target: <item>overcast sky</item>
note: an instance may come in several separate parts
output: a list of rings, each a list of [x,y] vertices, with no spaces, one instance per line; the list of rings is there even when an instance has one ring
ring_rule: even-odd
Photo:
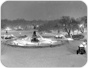
[[[2,19],[6,19],[13,20],[19,18],[19,19],[23,19],[23,18],[27,20],[40,20],[38,19],[45,20],[51,20],[58,19],[62,16],[69,16],[77,18],[80,17],[87,15],[87,8],[85,4],[83,2],[79,1],[72,1],[68,2],[70,1],[64,2],[66,1],[51,2],[49,2],[45,1],[47,2],[43,1],[45,2],[41,1],[37,1],[39,2],[33,1],[35,2],[31,1],[33,2],[29,1],[8,1],[4,3],[1,8],[1,17]]]

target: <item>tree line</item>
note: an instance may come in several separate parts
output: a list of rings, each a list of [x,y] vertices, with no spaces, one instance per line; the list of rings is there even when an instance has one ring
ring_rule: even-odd
[[[77,29],[81,31],[82,33],[83,31],[82,32],[81,27],[78,26],[81,24],[83,24],[84,27],[83,28],[87,28],[87,16],[85,16],[75,19],[76,18],[72,18],[69,16],[62,16],[61,18],[56,20],[50,21],[49,22],[44,24],[39,27],[39,31],[47,30],[47,31],[51,29],[58,29],[58,31],[61,30],[65,31],[65,33],[66,31],[69,37],[71,33],[71,31],[77,30]]]
[[[34,20],[30,21],[23,19],[11,20],[13,21],[9,20],[6,19],[2,20],[1,21],[1,27],[2,29],[8,26],[7,25],[7,24],[11,25],[11,24],[15,25],[13,24],[18,25],[24,25],[22,26],[35,25],[33,24],[39,25],[38,30],[41,31],[47,31],[51,30],[56,29],[59,31],[60,30],[62,30],[68,33],[69,37],[72,30],[73,31],[77,29],[81,29],[79,27],[80,24],[83,24],[85,29],[86,27],[87,29],[87,16],[84,16],[76,19],[72,17],[68,16],[63,16],[59,19],[53,20]]]

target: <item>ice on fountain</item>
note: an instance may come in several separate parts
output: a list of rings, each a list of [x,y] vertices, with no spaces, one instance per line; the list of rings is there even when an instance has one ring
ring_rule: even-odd
[[[12,43],[14,46],[14,44],[20,46],[41,46],[41,44],[47,44],[45,45],[49,44],[53,44],[57,42],[57,41],[47,38],[44,38],[37,32],[39,36],[39,38],[36,34],[36,30],[33,36],[35,36],[36,36],[36,39],[40,41],[36,42],[36,40],[32,42],[31,39],[32,41],[33,37],[28,37],[21,39],[14,40]],[[34,37],[34,38],[35,38],[35,37]]]
[[[20,40],[15,40],[11,43],[14,45],[25,46],[27,45],[28,46],[35,46],[33,45],[38,46],[42,44],[53,44],[57,42],[58,41],[54,41],[50,39],[44,38],[39,38],[37,39],[41,41],[37,42],[31,42],[31,40],[21,39],[22,40],[18,39]]]

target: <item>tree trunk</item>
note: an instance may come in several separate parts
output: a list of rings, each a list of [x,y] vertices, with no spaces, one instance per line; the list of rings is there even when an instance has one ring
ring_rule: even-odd
[[[80,29],[81,33],[84,33],[84,28],[82,28]]]
[[[71,29],[69,29],[65,28],[66,33],[67,31],[68,37],[71,37],[71,33],[70,35]]]
[[[70,34],[70,30],[67,32],[69,37],[72,36]]]

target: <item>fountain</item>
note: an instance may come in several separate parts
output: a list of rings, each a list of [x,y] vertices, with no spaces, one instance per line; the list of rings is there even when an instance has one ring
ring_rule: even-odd
[[[22,47],[29,46],[47,46],[52,45],[61,44],[61,41],[53,40],[49,38],[44,38],[40,35],[36,29],[36,26],[34,26],[34,29],[31,39],[30,36],[25,38],[19,39],[20,38],[16,39],[15,39],[11,41],[11,40],[8,42],[5,43],[9,45],[20,46],[24,46]]]
[[[34,29],[32,37],[31,42],[39,42],[36,32],[37,32],[36,27],[35,25],[34,28]]]
[[[32,42],[39,42],[38,38],[36,34],[36,31],[34,31],[33,34],[31,41]]]

